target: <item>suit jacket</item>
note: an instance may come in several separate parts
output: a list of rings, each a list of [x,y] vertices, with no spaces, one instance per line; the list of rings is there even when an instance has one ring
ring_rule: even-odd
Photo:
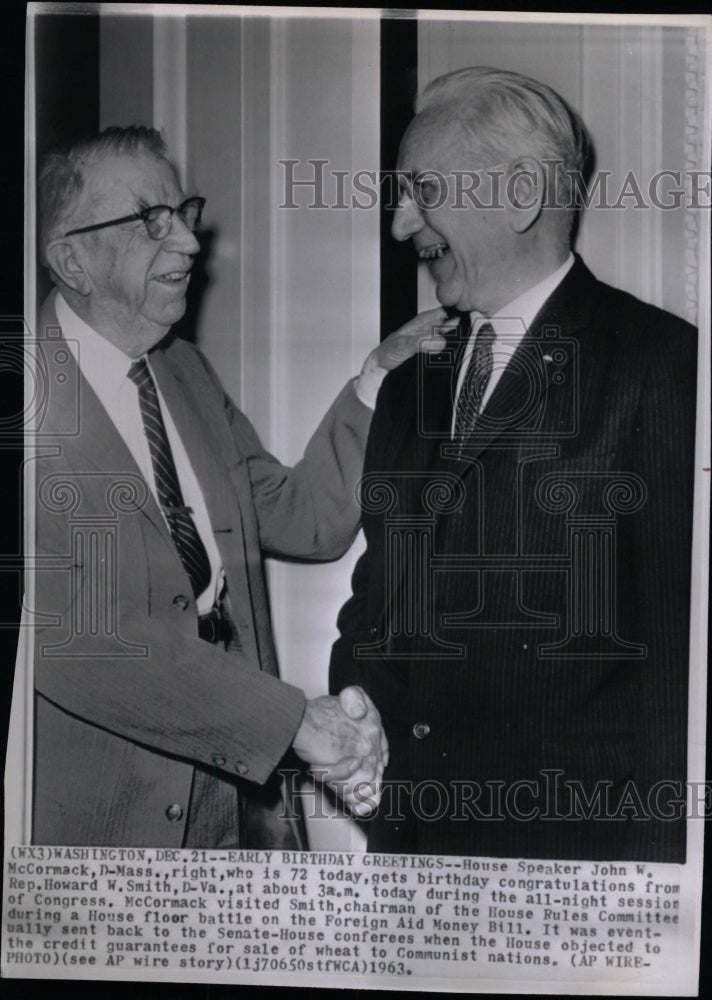
[[[368,546],[353,575],[353,596],[342,610],[330,668],[332,691],[354,682],[364,686],[382,713],[392,750],[381,807],[369,826],[369,850],[504,856],[683,860],[685,849],[684,806],[691,528],[695,413],[696,333],[686,322],[595,280],[579,258],[539,313],[507,366],[462,454],[449,441],[457,344],[436,358],[414,359],[388,375],[381,390],[366,452],[362,517]]]
[[[28,595],[35,616],[35,735],[33,833],[34,843],[174,846],[250,845],[250,825],[261,821],[237,815],[237,789],[265,795],[265,809],[285,812],[272,776],[300,725],[304,704],[303,692],[278,679],[263,575],[262,552],[314,559],[336,558],[346,550],[357,530],[360,514],[354,495],[371,414],[347,385],[308,444],[303,460],[290,470],[264,451],[251,424],[231,403],[201,353],[185,342],[169,339],[151,353],[152,368],[202,488],[225,573],[235,637],[229,649],[198,639],[196,607],[190,584],[162,516],[126,445],[66,349],[51,300],[43,312],[38,349],[38,376],[41,386],[35,454],[27,466],[34,479],[35,513],[34,593]]]

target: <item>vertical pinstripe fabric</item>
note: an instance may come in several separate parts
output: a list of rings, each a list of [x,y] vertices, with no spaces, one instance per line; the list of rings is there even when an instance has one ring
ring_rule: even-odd
[[[340,637],[332,653],[329,684],[334,694],[348,684],[361,684],[381,712],[391,747],[381,809],[369,823],[368,846],[372,852],[684,862],[691,526],[695,419],[696,332],[680,320],[596,281],[579,259],[534,320],[475,427],[465,461],[443,444],[452,418],[452,372],[448,367],[403,365],[381,387],[363,471],[396,496],[396,503],[364,507],[363,526],[368,548],[353,573],[353,596],[339,614]],[[577,605],[568,586],[573,579],[594,610],[585,644],[578,645]],[[433,514],[435,490],[447,492],[457,478],[462,502]],[[396,615],[407,602],[420,616],[407,634]],[[644,501],[636,508],[624,484],[634,479],[643,486]],[[584,532],[590,563],[577,566],[574,547]]]
[[[131,366],[128,375],[137,386],[140,410],[149,447],[158,497],[179,555],[190,580],[196,599],[210,583],[211,571],[209,559],[188,508],[184,506],[182,494],[153,379],[145,359],[140,359]]]

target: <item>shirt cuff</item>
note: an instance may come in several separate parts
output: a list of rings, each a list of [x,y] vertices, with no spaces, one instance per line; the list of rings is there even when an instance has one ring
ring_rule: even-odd
[[[388,370],[377,364],[375,360],[375,350],[367,358],[360,374],[355,378],[355,390],[358,397],[369,409],[374,410],[378,393]]]

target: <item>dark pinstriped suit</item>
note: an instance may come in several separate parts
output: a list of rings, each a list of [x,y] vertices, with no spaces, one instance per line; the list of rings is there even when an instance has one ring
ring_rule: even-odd
[[[412,360],[388,376],[381,391],[367,449],[363,523],[369,547],[353,574],[353,596],[341,611],[329,678],[333,692],[350,683],[361,683],[381,710],[392,750],[386,779],[411,783],[420,820],[413,817],[409,798],[387,787],[378,815],[369,823],[369,850],[502,856],[683,860],[685,821],[640,819],[655,781],[685,778],[690,558],[695,396],[696,335],[688,323],[596,281],[579,258],[538,314],[487,404],[483,428],[474,434],[467,459],[445,456],[452,411],[452,364]],[[677,788],[670,785],[657,802],[657,813],[673,809]],[[606,781],[607,804],[595,798],[596,781]]]

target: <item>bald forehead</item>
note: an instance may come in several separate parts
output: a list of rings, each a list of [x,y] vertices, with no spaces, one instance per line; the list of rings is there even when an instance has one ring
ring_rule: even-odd
[[[401,143],[399,153],[398,168],[404,170],[414,170],[471,168],[477,155],[476,142],[464,129],[459,119],[444,108],[429,108],[416,116],[408,127]]]
[[[180,187],[175,170],[168,160],[147,153],[129,154],[118,154],[110,153],[88,161],[84,167],[83,172],[86,189],[111,200],[129,197],[149,197],[152,204],[154,197],[167,197],[180,193]]]
[[[70,212],[72,225],[88,224],[132,213],[149,206],[159,204],[178,205],[182,199],[182,191],[174,168],[165,158],[142,152],[134,154],[110,152],[84,160],[81,165],[83,184],[75,203]]]

